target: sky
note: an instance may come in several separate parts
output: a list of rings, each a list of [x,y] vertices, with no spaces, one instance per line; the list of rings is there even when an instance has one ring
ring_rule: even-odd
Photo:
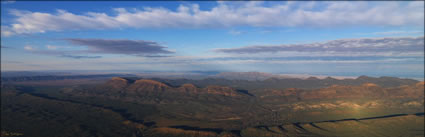
[[[52,1],[1,1],[1,71],[91,70],[107,71],[122,70],[182,72],[191,71],[219,71],[242,72],[253,71],[283,74],[307,74],[337,76],[390,76],[423,79],[424,75],[424,1],[376,1],[370,2],[358,1],[354,2],[332,1],[264,1],[206,1],[202,2],[172,1],[161,2],[147,1],[127,1],[123,2],[105,1],[58,2]]]

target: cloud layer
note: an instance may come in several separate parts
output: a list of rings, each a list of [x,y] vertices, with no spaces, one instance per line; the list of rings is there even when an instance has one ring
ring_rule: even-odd
[[[103,39],[65,39],[68,41],[74,44],[84,46],[88,48],[86,52],[93,53],[117,54],[134,55],[138,55],[142,56],[146,55],[167,54],[174,53],[174,52],[166,50],[166,47],[160,46],[160,44],[156,42],[151,41],[135,40],[125,40]]]
[[[61,55],[60,57],[68,58],[79,59],[90,59],[101,58],[101,56],[88,56],[74,55]]]
[[[405,53],[423,51],[424,49],[424,36],[420,37],[403,37],[373,38],[351,39],[345,39],[335,40],[324,42],[313,43],[307,44],[290,44],[271,46],[264,45],[252,46],[241,47],[237,48],[232,48],[216,49],[213,51],[222,53],[241,54],[266,53],[287,52],[319,52],[324,53],[328,52],[333,53],[343,52],[356,53],[370,52],[375,53],[392,52]]]
[[[90,39],[70,38],[65,40],[71,43],[75,46],[85,47],[84,49],[64,50],[58,50],[59,46],[50,45],[46,45],[46,50],[39,49],[29,45],[24,46],[24,50],[25,50],[31,53],[46,55],[68,58],[79,59],[93,59],[100,58],[103,56],[92,56],[92,54],[110,54],[127,55],[147,57],[151,58],[166,57],[171,57],[167,55],[174,53],[173,51],[166,50],[167,47],[161,46],[159,43],[151,41],[120,39],[122,40],[114,39]]]
[[[54,46],[49,45],[46,46],[48,50],[42,50],[34,47],[30,45],[26,45],[25,47],[24,45],[24,50],[31,53],[44,55],[60,57],[64,58],[81,59],[94,59],[103,57],[101,56],[95,56],[85,55],[81,55],[82,53],[81,51],[57,50],[56,46],[53,47],[56,47],[53,49],[52,47]]]
[[[9,36],[17,34],[42,33],[49,31],[81,30],[94,29],[141,28],[199,28],[222,27],[248,26],[259,27],[295,27],[299,26],[320,27],[349,26],[367,25],[382,26],[398,26],[407,25],[424,26],[424,1],[414,1],[412,2],[307,2],[273,2],[272,6],[268,6],[262,2],[220,2],[214,7],[209,10],[201,10],[198,4],[185,5],[181,5],[175,10],[159,7],[145,7],[142,9],[132,9],[116,8],[114,15],[98,12],[88,12],[84,14],[77,14],[68,12],[64,10],[59,10],[55,13],[49,13],[15,10],[9,12],[16,17],[11,25],[2,26],[2,36]]]

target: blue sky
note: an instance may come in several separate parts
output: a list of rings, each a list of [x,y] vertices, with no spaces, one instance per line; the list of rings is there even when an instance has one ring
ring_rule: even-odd
[[[286,74],[305,74],[351,76],[367,75],[374,76],[391,76],[417,78],[424,78],[424,1],[408,2],[285,2],[217,2],[213,1],[203,2],[56,2],[19,2],[1,2],[1,46],[1,71],[24,70],[129,70],[152,71],[255,71]]]

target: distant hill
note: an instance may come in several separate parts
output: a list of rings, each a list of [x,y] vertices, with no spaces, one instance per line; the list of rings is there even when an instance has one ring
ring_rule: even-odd
[[[190,83],[198,87],[204,88],[211,85],[225,86],[237,89],[249,90],[253,90],[265,88],[277,89],[296,88],[307,89],[324,88],[333,85],[345,85],[358,86],[364,83],[373,83],[385,88],[396,87],[403,85],[409,85],[417,83],[419,81],[411,79],[405,79],[393,77],[377,77],[361,76],[355,79],[337,79],[330,77],[323,78],[311,77],[300,79],[302,78],[295,78],[267,73],[257,72],[228,72],[215,75],[208,78],[200,79],[188,79],[174,78],[170,79],[166,78],[156,78],[149,75],[149,79],[155,80],[167,84],[167,85],[177,87],[186,83]],[[47,75],[25,76],[5,77],[1,77],[1,82],[4,83],[35,82],[52,81],[69,80],[88,79],[102,79],[106,80],[115,77],[124,77],[130,80],[134,80],[142,79],[140,76],[131,74],[95,74],[91,75]]]
[[[210,78],[218,78],[232,80],[241,80],[256,81],[260,81],[271,78],[291,78],[289,77],[281,76],[269,73],[261,72],[222,72],[218,74],[213,76],[210,76]]]
[[[76,79],[98,78],[104,78],[119,77],[117,76],[124,77],[131,77],[135,75],[125,74],[95,74],[93,75],[44,75],[26,76],[13,76],[1,77],[1,82],[6,82],[4,83],[11,82],[19,82],[36,81],[40,81],[57,80]]]
[[[240,91],[233,88],[224,86],[210,85],[203,88],[199,88],[194,85],[189,83],[183,84],[179,86],[172,86],[155,80],[147,79],[135,79],[115,77],[112,78],[104,84],[86,88],[69,88],[63,91],[66,93],[71,93],[74,95],[103,97],[115,99],[121,99],[131,101],[141,102],[148,103],[167,102],[167,103],[179,100],[185,101],[186,100],[203,100],[203,99],[211,101],[225,99],[230,99],[227,97],[238,97],[236,98],[247,97],[251,95],[246,92]]]
[[[226,86],[238,89],[251,90],[255,89],[268,88],[278,89],[295,88],[310,89],[327,87],[331,85],[349,85],[356,86],[361,85],[364,83],[373,83],[385,88],[390,87],[397,87],[403,85],[410,85],[419,82],[419,81],[411,79],[405,79],[394,77],[378,77],[360,76],[356,78],[345,78],[345,79],[330,77],[319,76],[315,77],[307,75],[283,74],[276,74],[261,72],[210,72],[170,73],[161,73],[157,72],[147,73],[105,73],[86,73],[46,72],[18,71],[12,71],[8,72],[2,72],[1,81],[3,83],[35,82],[67,80],[88,79],[102,79],[106,80],[115,77],[124,77],[135,80],[144,78],[148,78],[154,80],[173,86],[179,86],[186,83],[190,83],[198,87],[205,87],[212,85]]]
[[[274,98],[278,97],[282,100],[292,101],[311,100],[339,99],[355,99],[378,98],[417,98],[419,99],[424,98],[424,82],[417,82],[419,83],[408,85],[403,85],[398,87],[388,88],[384,88],[372,83],[365,83],[359,86],[350,86],[334,85],[324,88],[307,90],[305,89],[289,88],[284,90],[266,89],[262,90],[261,92],[257,92],[259,97],[265,99],[266,101],[268,97]]]
[[[114,77],[104,84],[99,85],[91,88],[79,88],[67,90],[70,93],[86,96],[103,96],[109,98],[125,98],[131,100],[141,100],[141,98],[146,101],[150,101],[159,99],[165,101],[172,101],[180,98],[200,100],[207,98],[214,100],[219,100],[223,97],[232,97],[255,98],[249,96],[254,96],[267,100],[268,96],[272,99],[279,98],[283,101],[322,100],[335,99],[351,99],[374,98],[424,98],[424,89],[423,82],[417,82],[410,85],[410,81],[406,82],[401,79],[393,78],[371,78],[363,76],[355,80],[349,81],[339,80],[328,78],[322,80],[311,78],[306,80],[296,79],[268,79],[260,82],[254,90],[246,90],[212,84],[207,85],[203,87],[199,87],[191,83],[186,83],[178,85],[172,85],[166,82],[162,82],[157,80]],[[304,86],[301,84],[316,84],[317,87],[322,86],[327,87],[310,89],[306,88],[294,88],[295,86]],[[402,86],[390,87],[384,87],[367,81],[373,81],[387,83]],[[283,89],[279,83],[285,84],[284,82],[291,82],[295,84],[292,87]],[[245,81],[229,80],[229,84],[239,84],[236,82],[253,82],[251,81]],[[332,83],[341,83],[346,81],[346,84],[335,84],[329,85]],[[260,84],[265,85],[269,84],[271,86],[260,86]],[[212,79],[213,82],[218,79]],[[181,82],[188,82],[187,80]],[[360,84],[361,81],[365,83]],[[253,85],[256,83],[250,83]],[[289,87],[290,85],[285,85]]]
[[[240,80],[232,80],[220,78],[209,78],[200,80],[180,79],[155,79],[155,80],[170,84],[176,86],[181,85],[185,83],[191,83],[197,86],[201,87],[205,87],[209,85],[217,85],[233,87],[233,88],[251,90],[267,88],[274,89],[299,88],[306,89],[322,88],[327,87],[333,85],[346,85],[357,86],[361,85],[365,83],[373,83],[385,88],[392,87],[396,87],[404,85],[411,85],[416,83],[420,81],[409,79],[404,79],[393,77],[380,77],[378,78],[365,76],[361,76],[355,79],[342,79],[342,80],[329,77],[321,79],[315,77],[311,77],[306,79],[294,78],[270,78],[263,80],[258,81]]]

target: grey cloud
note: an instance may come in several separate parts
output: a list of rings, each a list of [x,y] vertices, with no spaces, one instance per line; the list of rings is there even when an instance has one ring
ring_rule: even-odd
[[[2,4],[11,4],[17,2],[14,0],[3,0],[5,1],[2,0],[1,3]]]
[[[167,47],[161,46],[159,43],[151,41],[135,40],[131,40],[97,39],[87,39],[71,38],[66,40],[73,44],[80,46],[86,47],[88,49],[76,50],[45,50],[31,49],[26,51],[37,54],[48,55],[68,58],[81,59],[88,59],[101,58],[101,56],[87,56],[87,54],[115,54],[130,55],[144,57],[152,58],[165,57],[172,57],[163,54],[170,54],[175,52],[166,50]]]
[[[169,56],[159,55],[147,55],[142,57],[156,58],[170,57],[174,57],[173,56]]]
[[[6,63],[12,63],[17,64],[22,63],[24,62],[16,61],[12,61],[6,60],[1,62]]]
[[[289,44],[272,46],[262,45],[252,46],[248,46],[237,48],[230,48],[216,49],[213,51],[224,53],[244,54],[261,53],[288,52],[415,52],[424,50],[424,36],[419,37],[413,37],[375,38],[348,39],[333,40],[331,41],[314,43],[304,44]]]
[[[101,56],[87,56],[73,55],[61,55],[60,57],[70,58],[77,59],[90,59],[101,58]]]
[[[2,48],[11,48],[6,46],[0,45],[0,46]]]
[[[36,50],[28,50],[28,52],[36,54],[45,55],[60,57],[66,58],[79,59],[93,59],[100,58],[103,56],[96,56],[78,55],[79,54],[83,53],[80,51],[67,51],[49,50],[40,50],[34,49]]]
[[[159,43],[151,41],[135,40],[119,40],[99,39],[65,39],[68,41],[74,44],[84,46],[88,48],[87,52],[92,53],[98,53],[115,54],[136,55],[143,55],[141,56],[147,55],[166,54],[175,53],[164,48],[168,48],[160,45]]]

